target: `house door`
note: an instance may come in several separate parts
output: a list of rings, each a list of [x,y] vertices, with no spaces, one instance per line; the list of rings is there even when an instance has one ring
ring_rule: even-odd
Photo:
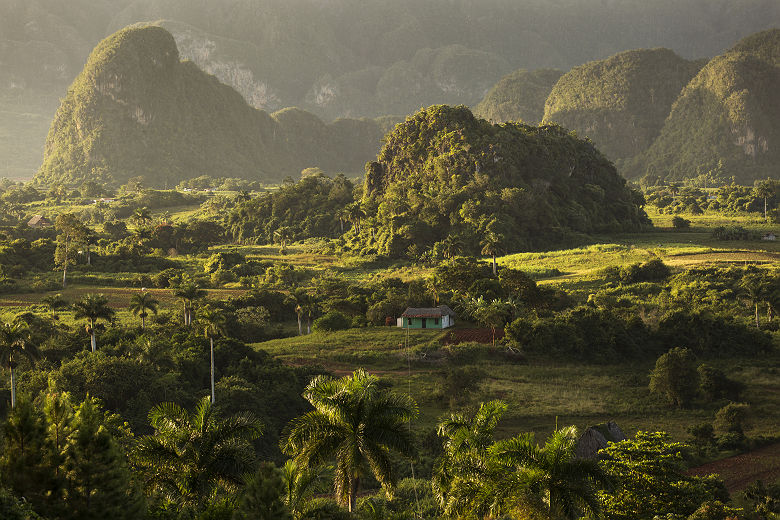
[[[427,323],[426,318],[422,318],[421,321],[421,328],[425,329],[426,327],[427,329]]]

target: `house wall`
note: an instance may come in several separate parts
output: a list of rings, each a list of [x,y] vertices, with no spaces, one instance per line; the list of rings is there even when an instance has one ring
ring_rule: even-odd
[[[426,329],[439,329],[443,328],[443,321],[441,318],[409,318],[404,317],[402,326],[405,328],[414,329],[423,329],[422,322],[423,324],[423,319],[425,319],[426,323]],[[435,321],[438,320],[438,323]]]

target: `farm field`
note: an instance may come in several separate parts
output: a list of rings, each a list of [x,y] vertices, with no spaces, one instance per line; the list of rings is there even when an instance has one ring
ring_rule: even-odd
[[[458,345],[444,345],[446,332],[406,331],[393,327],[366,327],[331,333],[316,333],[253,344],[291,366],[320,366],[339,376],[361,367],[388,379],[394,388],[411,394],[421,406],[420,430],[431,431],[439,417],[451,406],[467,407],[489,399],[504,399],[511,405],[501,425],[503,432],[526,430],[545,435],[557,425],[574,424],[581,428],[614,419],[628,435],[638,430],[665,430],[683,439],[689,426],[710,420],[723,401],[692,409],[674,410],[650,396],[647,387],[654,360],[589,364],[512,357],[503,346],[460,349]],[[777,265],[780,258],[780,243],[759,240],[724,242],[711,239],[712,228],[725,222],[718,218],[692,218],[694,227],[682,231],[664,227],[670,215],[651,214],[658,228],[651,232],[596,237],[593,244],[556,251],[520,253],[498,257],[497,265],[523,270],[544,286],[556,287],[582,297],[606,283],[606,269],[660,258],[674,270],[704,266]],[[331,274],[353,283],[372,282],[392,277],[404,280],[430,276],[434,269],[400,260],[380,260],[370,257],[345,256],[327,252],[327,240],[319,239],[289,245],[283,255],[278,245],[228,245],[213,247],[208,253],[171,258],[192,275],[202,274],[204,260],[214,252],[238,252],[250,260],[290,264],[305,274],[304,286],[320,274]],[[90,293],[105,294],[119,324],[137,326],[139,320],[127,310],[131,297],[141,289],[134,273],[116,273],[111,285],[101,284],[98,276],[92,285],[84,272],[73,271],[80,281],[63,290],[0,294],[0,312],[6,320],[23,311],[49,312],[40,303],[43,297],[60,294],[70,303]],[[780,419],[780,391],[775,375],[780,366],[780,357],[775,353],[771,357],[722,361],[716,358],[701,361],[726,368],[747,386],[746,398],[758,403],[751,436],[777,436]],[[481,375],[477,389],[465,396],[448,396],[442,386],[447,372],[455,369],[477,370]],[[160,303],[160,311],[180,315],[182,302],[168,289],[145,287]],[[236,283],[207,291],[209,299],[220,300],[245,294],[248,290]],[[758,234],[768,227],[750,216],[732,220]],[[75,325],[72,310],[57,311],[60,323]],[[188,218],[196,208],[173,208],[173,219]],[[294,314],[282,326],[291,333],[297,330]],[[476,328],[478,324],[459,321],[456,331]],[[52,271],[52,280],[60,276]]]
[[[361,367],[388,379],[398,391],[411,394],[421,406],[420,428],[432,428],[449,405],[466,406],[493,399],[504,399],[511,405],[500,426],[507,431],[534,431],[543,436],[559,425],[575,424],[580,428],[614,419],[628,436],[639,430],[665,430],[679,438],[685,438],[687,427],[710,420],[723,402],[693,409],[672,409],[649,394],[648,383],[654,359],[624,363],[591,364],[514,358],[503,347],[445,346],[441,344],[447,332],[409,331],[407,348],[405,330],[394,327],[375,327],[366,329],[314,334],[264,342],[254,345],[294,366],[308,365],[321,366],[340,376]],[[727,369],[738,380],[747,384],[746,399],[757,403],[754,427],[749,433],[755,436],[776,436],[780,413],[780,387],[776,380],[780,357],[776,355],[760,359],[700,360]],[[475,369],[482,372],[484,378],[476,391],[464,399],[454,398],[441,390],[445,373],[453,369]]]

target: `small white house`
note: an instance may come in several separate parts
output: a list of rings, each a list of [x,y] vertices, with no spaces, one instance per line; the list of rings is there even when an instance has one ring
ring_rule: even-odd
[[[774,233],[770,232],[762,236],[762,240],[772,241],[776,241],[777,240],[777,236]]]
[[[397,327],[413,329],[442,329],[450,327],[454,325],[456,315],[454,311],[444,304],[438,307],[428,308],[408,308],[397,321]]]

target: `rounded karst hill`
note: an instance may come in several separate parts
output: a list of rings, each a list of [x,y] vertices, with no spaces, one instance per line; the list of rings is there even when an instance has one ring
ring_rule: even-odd
[[[733,177],[737,182],[750,183],[757,179],[779,176],[777,166],[780,161],[780,29],[773,29],[752,35],[742,40],[726,53],[711,60],[689,83],[673,106],[670,114],[657,140],[632,166],[633,174],[645,176],[645,182],[652,184],[665,180],[679,180],[706,174],[724,182]]]
[[[620,53],[604,60],[589,62],[564,74],[554,86],[546,102],[543,121],[547,123],[557,123],[593,140],[594,144],[611,159],[616,161],[630,158],[646,149],[658,134],[670,110],[672,104],[682,89],[698,71],[702,63],[685,60],[669,49],[658,48],[633,50]]]
[[[555,84],[563,74],[561,70],[553,69],[526,70],[522,69],[505,76],[495,85],[491,89],[483,99],[474,109],[474,114],[478,117],[497,123],[509,121],[516,121],[534,125],[539,123],[543,119],[545,102]]]
[[[396,256],[422,254],[425,250],[440,251],[448,241],[464,252],[479,253],[486,239],[494,239],[501,250],[512,252],[569,243],[586,233],[636,230],[650,224],[641,207],[642,197],[629,188],[610,162],[590,142],[578,139],[558,125],[535,127],[517,123],[495,124],[475,117],[466,106],[437,105],[420,111],[397,125],[386,139],[376,161],[366,164],[362,205],[367,224],[359,226],[359,246],[364,251]]]
[[[175,40],[165,29],[153,26],[131,26],[104,39],[92,52],[86,65],[69,89],[57,112],[46,141],[43,163],[36,177],[37,181],[76,183],[88,178],[123,183],[130,177],[143,176],[148,184],[157,186],[174,185],[183,179],[200,175],[265,178],[270,180],[287,169],[274,141],[274,122],[266,113],[250,108],[238,93],[197,68],[192,62],[180,62]]]

